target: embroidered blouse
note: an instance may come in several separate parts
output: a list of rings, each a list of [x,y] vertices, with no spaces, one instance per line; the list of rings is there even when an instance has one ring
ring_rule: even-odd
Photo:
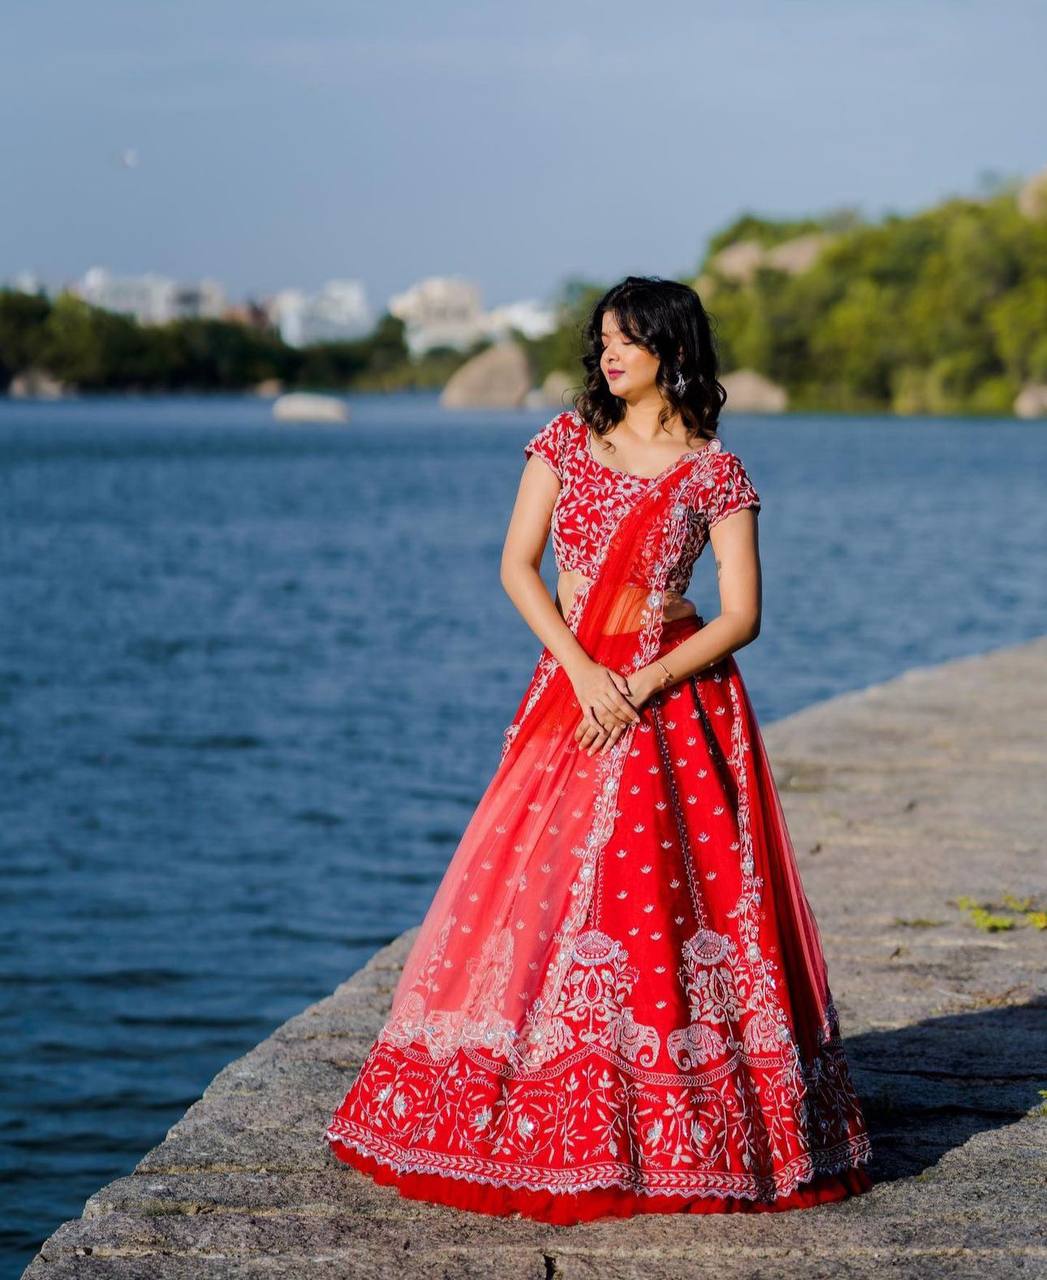
[[[598,550],[616,522],[657,477],[640,477],[603,464],[592,454],[589,428],[575,410],[560,413],[523,446],[526,457],[536,454],[548,464],[562,484],[552,514],[551,533],[557,569],[561,572],[577,571],[593,580]],[[726,516],[742,508],[760,509],[761,501],[740,459],[715,436],[691,465],[707,468],[705,482],[697,488],[688,510],[688,533],[681,556],[669,575],[665,590],[682,595],[688,588],[695,563],[708,541],[709,530]]]

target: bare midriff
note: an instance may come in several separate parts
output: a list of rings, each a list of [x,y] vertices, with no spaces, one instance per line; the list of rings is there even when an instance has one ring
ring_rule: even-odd
[[[565,619],[568,615],[578,591],[588,580],[579,570],[560,571],[558,577],[556,602],[558,610]],[[680,593],[674,590],[668,590],[664,593],[663,610],[664,621],[697,614],[697,610],[694,604]]]

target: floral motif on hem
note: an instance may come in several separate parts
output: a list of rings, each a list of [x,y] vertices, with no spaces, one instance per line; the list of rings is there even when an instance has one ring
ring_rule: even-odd
[[[642,1070],[597,1042],[549,1070],[519,1078],[506,1066],[463,1051],[447,1062],[435,1063],[421,1049],[375,1045],[322,1138],[352,1142],[359,1150],[403,1172],[446,1174],[535,1191],[617,1186],[667,1194],[701,1194],[757,1198],[785,1195],[816,1174],[834,1172],[871,1156],[871,1144],[847,1071],[842,1045],[835,1036],[803,1070],[799,1092],[794,1092],[793,1061],[751,1059],[742,1053],[697,1077]]]
[[[757,1201],[783,1198],[817,1177],[843,1173],[868,1161],[872,1153],[868,1140],[862,1135],[798,1163],[772,1178],[733,1184],[729,1187],[689,1184],[659,1185],[658,1173],[623,1165],[615,1166],[624,1172],[581,1179],[575,1169],[561,1170],[557,1179],[552,1180],[540,1171],[535,1177],[522,1173],[523,1166],[516,1166],[518,1177],[486,1173],[476,1167],[452,1166],[438,1152],[427,1159],[414,1158],[395,1143],[380,1139],[365,1129],[365,1138],[355,1137],[345,1122],[335,1121],[323,1136],[322,1142],[329,1144],[338,1142],[380,1162],[397,1174],[417,1173],[524,1191],[548,1192],[560,1195],[608,1189],[621,1189],[645,1196],[697,1196],[722,1199],[728,1197]]]

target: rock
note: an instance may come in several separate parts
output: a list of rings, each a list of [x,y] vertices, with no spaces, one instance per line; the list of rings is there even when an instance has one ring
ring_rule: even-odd
[[[526,407],[539,409],[550,407],[561,409],[569,406],[571,394],[579,384],[569,374],[561,370],[554,370],[547,375],[541,386],[530,391],[525,400]]]
[[[711,273],[702,273],[695,280],[691,282],[691,286],[703,302],[714,292],[717,286],[717,279],[715,275]]]
[[[1047,383],[1030,383],[1023,386],[1014,402],[1013,411],[1018,418],[1028,419],[1047,417]]]
[[[781,413],[787,408],[787,391],[755,370],[741,369],[722,375],[718,378],[729,395],[723,411],[753,413]]]
[[[1016,201],[1018,209],[1028,219],[1038,219],[1047,217],[1047,169],[1044,169],[1026,181],[1019,190]]]
[[[726,247],[712,259],[710,266],[723,277],[746,283],[752,280],[758,268],[767,267],[793,275],[801,274],[811,268],[824,248],[835,238],[824,232],[811,232],[791,239],[767,249],[756,239],[742,240]]]
[[[273,403],[272,412],[277,420],[295,422],[344,422],[348,420],[349,412],[345,401],[337,397],[312,393],[291,393],[279,396]]]
[[[809,233],[781,243],[765,253],[766,265],[793,275],[801,274],[811,268],[824,248],[834,238],[824,233]]]
[[[516,342],[508,340],[495,344],[469,360],[456,371],[447,382],[440,397],[441,406],[448,408],[513,408],[523,406],[532,385],[532,378],[525,350]]]
[[[746,282],[751,280],[757,269],[764,262],[764,250],[759,241],[752,239],[735,242],[719,252],[712,260],[709,265],[721,275],[727,278]]]
[[[251,392],[258,397],[266,398],[277,397],[283,392],[283,383],[281,379],[273,377],[264,379],[255,384]]]
[[[44,370],[32,368],[20,373],[13,378],[8,389],[8,395],[14,398],[37,399],[59,399],[69,394],[72,389]]]

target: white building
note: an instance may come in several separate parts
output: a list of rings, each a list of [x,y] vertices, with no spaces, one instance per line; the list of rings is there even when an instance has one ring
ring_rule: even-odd
[[[405,323],[405,340],[411,354],[416,356],[434,348],[444,346],[463,350],[482,340],[496,340],[507,335],[511,328],[516,328],[529,337],[543,336],[556,326],[553,311],[529,301],[514,303],[485,313],[479,289],[469,281],[454,277],[428,277],[390,300],[387,309]]]
[[[73,292],[91,305],[110,311],[133,316],[143,325],[168,323],[174,320],[192,318],[220,318],[226,308],[226,297],[221,285],[214,280],[204,280],[196,285],[182,285],[172,279],[154,274],[121,277],[115,276],[104,267],[92,267],[73,288]]]
[[[42,292],[49,294],[49,290],[41,278],[31,271],[23,271],[3,282],[2,286],[13,291],[34,295]]]
[[[556,328],[557,320],[555,310],[532,300],[524,300],[493,309],[486,316],[487,329],[490,336],[497,339],[508,335],[511,329],[516,329],[527,337],[533,339],[542,337],[552,332]]]
[[[326,283],[317,294],[308,295],[299,290],[289,289],[276,294],[269,304],[269,313],[284,342],[296,348],[324,342],[348,341],[364,336],[372,330],[375,322],[367,303],[365,286],[357,280],[333,280]]]
[[[413,356],[439,346],[465,349],[486,336],[480,293],[476,286],[465,280],[449,277],[431,277],[421,281],[402,293],[390,298],[388,311],[405,323],[405,343]]]
[[[221,319],[227,309],[228,301],[224,288],[216,280],[204,279],[196,284],[176,285],[173,303],[174,319]]]

